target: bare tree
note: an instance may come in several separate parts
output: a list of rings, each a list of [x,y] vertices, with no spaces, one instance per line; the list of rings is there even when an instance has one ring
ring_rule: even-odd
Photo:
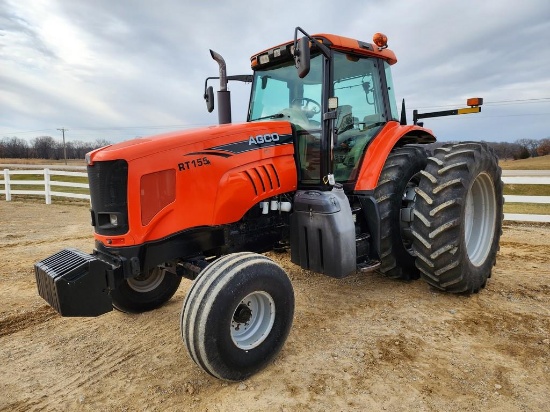
[[[537,152],[539,156],[541,156],[550,155],[550,138],[546,138],[541,140],[537,149]]]
[[[28,144],[26,140],[15,137],[10,138],[6,137],[0,141],[0,157],[7,158],[28,158],[30,153]]]
[[[94,149],[99,148],[106,146],[113,144],[112,143],[105,139],[99,139],[98,137],[92,145]]]
[[[89,142],[77,141],[73,141],[74,158],[79,159],[83,159],[85,158],[85,154],[93,150],[94,149],[93,144]]]
[[[536,139],[530,139],[524,138],[516,141],[515,143],[520,145],[524,147],[528,150],[530,157],[536,157],[537,155],[537,149],[540,143],[540,141]]]
[[[40,136],[33,140],[32,144],[34,151],[35,157],[45,159],[59,158],[56,151],[58,145],[52,136]]]

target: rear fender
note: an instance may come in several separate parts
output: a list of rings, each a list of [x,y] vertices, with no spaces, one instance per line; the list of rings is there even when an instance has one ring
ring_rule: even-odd
[[[436,139],[431,130],[413,125],[400,125],[397,121],[392,121],[387,123],[380,133],[375,137],[368,147],[361,164],[354,190],[355,192],[366,191],[373,191],[376,187],[383,167],[390,153],[395,146],[407,144],[427,144],[435,142]]]

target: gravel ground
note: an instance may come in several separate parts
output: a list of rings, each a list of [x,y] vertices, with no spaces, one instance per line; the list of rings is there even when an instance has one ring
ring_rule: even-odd
[[[358,274],[339,281],[299,269],[290,263],[288,254],[268,255],[284,267],[293,283],[297,303],[293,328],[283,351],[266,369],[245,382],[232,384],[216,380],[199,369],[187,354],[179,334],[179,316],[190,281],[184,281],[173,299],[159,310],[134,316],[113,312],[97,318],[60,318],[37,294],[32,268],[33,263],[68,246],[90,252],[93,246],[88,207],[80,204],[44,204],[0,201],[0,296],[3,303],[0,314],[0,411],[48,410],[121,411],[151,410],[166,411],[302,411],[371,410],[404,411],[547,411],[550,388],[550,226],[505,225],[498,261],[486,289],[471,297],[443,294],[418,281],[407,283],[388,280],[378,274]]]

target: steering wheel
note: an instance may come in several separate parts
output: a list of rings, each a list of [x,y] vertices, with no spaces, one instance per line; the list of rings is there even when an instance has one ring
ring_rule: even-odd
[[[307,117],[310,118],[321,112],[321,104],[316,101],[312,99],[308,98],[295,98],[297,99],[293,99],[292,103],[299,102],[300,102],[300,106],[303,111],[305,112]],[[312,106],[310,107],[309,105],[311,102]]]

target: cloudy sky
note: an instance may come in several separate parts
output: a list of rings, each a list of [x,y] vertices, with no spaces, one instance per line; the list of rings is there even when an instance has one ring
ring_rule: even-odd
[[[538,139],[550,137],[550,1],[546,0],[451,0],[330,0],[228,1],[154,0],[0,0],[0,138],[15,136],[30,140],[43,134],[61,138],[58,128],[68,128],[67,139],[94,141],[100,138],[114,142],[179,129],[215,124],[218,115],[207,113],[202,95],[205,77],[218,75],[218,68],[207,50],[212,49],[225,56],[229,74],[251,74],[249,57],[256,52],[291,39],[297,24],[310,33],[333,33],[369,42],[376,31],[384,32],[399,61],[392,67],[397,99],[406,98],[410,121],[412,108],[428,111],[463,106],[467,97],[484,97],[485,103],[481,114],[430,119],[424,123],[442,140],[479,139],[493,141],[512,141],[522,138]],[[233,121],[245,121],[250,85],[232,83]]]

